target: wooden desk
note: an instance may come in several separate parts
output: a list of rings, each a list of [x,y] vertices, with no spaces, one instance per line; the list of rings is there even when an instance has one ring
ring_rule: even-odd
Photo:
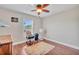
[[[12,53],[12,44],[11,35],[3,35],[1,36],[0,37],[0,55],[11,55]]]

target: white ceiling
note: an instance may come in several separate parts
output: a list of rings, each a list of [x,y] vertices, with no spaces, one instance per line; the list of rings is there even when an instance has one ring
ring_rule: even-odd
[[[0,7],[3,8],[9,9],[15,11],[28,14],[36,16],[38,16],[36,12],[31,12],[31,10],[35,9],[35,5],[31,4],[1,4]],[[64,11],[65,11],[74,7],[79,6],[77,5],[73,4],[75,5],[69,4],[51,4],[47,7],[45,8],[51,11],[48,13],[42,12],[40,16],[43,17],[57,13]]]

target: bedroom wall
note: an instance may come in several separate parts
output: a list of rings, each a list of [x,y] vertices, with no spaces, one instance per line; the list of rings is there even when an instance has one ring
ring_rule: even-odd
[[[60,42],[75,46],[79,47],[79,7],[76,7],[70,10],[65,11],[52,15],[48,17],[44,18],[43,22],[43,26],[46,30],[47,32],[46,37],[50,39],[51,40],[59,41]]]
[[[23,30],[23,19],[26,19],[24,18],[33,20],[33,26],[34,24],[33,29],[33,31],[34,33],[39,31],[40,23],[38,18],[30,15],[17,12],[10,10],[2,8],[0,8],[0,22],[2,22],[8,25],[8,27],[1,28],[0,26],[0,35],[6,35],[10,34],[12,37],[13,42],[15,43],[23,41],[26,41],[26,38],[25,40],[23,33],[24,35]],[[19,18],[19,22],[17,23],[12,23],[11,21],[11,17],[18,17]]]

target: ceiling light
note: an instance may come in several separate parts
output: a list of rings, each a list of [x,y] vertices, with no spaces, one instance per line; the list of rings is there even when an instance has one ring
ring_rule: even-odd
[[[41,13],[43,11],[40,9],[36,9],[38,10],[36,11]]]

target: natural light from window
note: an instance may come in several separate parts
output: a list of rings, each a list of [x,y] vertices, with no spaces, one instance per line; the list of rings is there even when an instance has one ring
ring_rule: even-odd
[[[25,19],[24,22],[24,30],[27,31],[31,31],[33,34],[33,21],[28,19]]]

